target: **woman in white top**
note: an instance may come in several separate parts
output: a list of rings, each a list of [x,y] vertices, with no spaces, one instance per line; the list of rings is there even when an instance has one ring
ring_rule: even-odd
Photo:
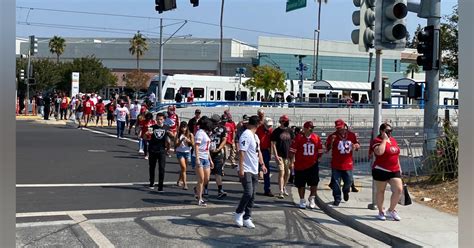
[[[187,185],[186,176],[187,161],[191,159],[191,148],[194,144],[194,138],[193,134],[189,131],[187,122],[184,121],[180,123],[178,133],[175,138],[175,149],[177,156],[178,161],[180,165],[181,169],[180,175],[177,184],[178,187],[182,185],[184,190],[188,189]]]
[[[195,168],[196,174],[198,178],[198,182],[195,188],[195,194],[198,201],[198,205],[203,206],[207,205],[202,198],[203,189],[203,185],[207,185],[210,175],[210,170],[215,166],[210,158],[210,154],[209,149],[210,139],[208,133],[212,132],[212,127],[213,125],[210,119],[202,117],[198,122],[199,129],[196,133],[192,158],[192,167]]]

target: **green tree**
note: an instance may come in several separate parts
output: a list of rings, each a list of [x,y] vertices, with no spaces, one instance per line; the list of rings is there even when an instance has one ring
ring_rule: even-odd
[[[64,52],[65,46],[66,46],[65,39],[64,39],[59,36],[55,36],[49,40],[49,44],[50,52],[57,55],[57,63],[59,63],[60,54],[61,56]]]
[[[48,59],[41,59],[32,61],[33,69],[33,76],[37,84],[32,87],[39,91],[49,90],[58,88],[58,85],[61,85],[64,80],[62,74],[63,68],[64,68],[62,64],[53,62]]]
[[[141,31],[137,31],[137,32],[134,36],[130,41],[130,46],[129,51],[131,54],[136,56],[137,62],[137,70],[140,70],[139,63],[140,57],[143,56],[144,52],[148,50],[148,45],[146,41],[146,37],[145,39],[140,32]]]
[[[414,76],[414,73],[418,73],[420,72],[420,68],[418,64],[414,63],[412,63],[408,65],[406,70],[405,72],[407,75],[411,73],[411,77],[413,80]]]
[[[286,91],[285,79],[286,77],[284,72],[271,66],[266,65],[264,66],[258,66],[253,68],[252,71],[253,77],[248,80],[243,85],[252,89],[263,89],[265,93],[265,98],[267,98],[269,94],[273,91]]]
[[[418,40],[417,36],[420,31],[422,31],[422,28],[420,24],[419,23],[416,29],[412,38],[410,36],[408,32],[407,34],[406,41],[407,39],[406,47],[409,48],[416,49],[418,44]]]
[[[458,6],[456,5],[453,10],[452,14],[444,17],[441,24],[440,33],[440,46],[442,57],[442,66],[445,70],[443,76],[447,78],[458,78],[458,18]]]

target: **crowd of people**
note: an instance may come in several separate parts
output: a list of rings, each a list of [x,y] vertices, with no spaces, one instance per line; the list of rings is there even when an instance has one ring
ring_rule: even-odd
[[[145,113],[144,121],[139,121],[140,154],[144,154],[149,163],[149,188],[162,193],[165,174],[165,165],[173,147],[180,166],[180,171],[177,186],[188,189],[186,172],[189,162],[197,177],[197,183],[194,188],[194,194],[198,205],[206,206],[210,177],[214,175],[217,189],[217,199],[221,199],[227,195],[223,187],[224,167],[235,168],[243,188],[243,194],[235,213],[234,220],[238,226],[255,227],[250,218],[259,179],[264,181],[263,192],[265,196],[283,199],[288,196],[288,184],[292,183],[297,188],[300,199],[299,208],[316,208],[315,198],[319,181],[319,164],[324,153],[330,153],[332,174],[330,186],[334,197],[333,205],[338,206],[342,200],[349,201],[349,192],[358,192],[354,185],[353,174],[354,162],[352,153],[360,148],[357,136],[342,119],[335,120],[335,131],[323,142],[314,131],[314,123],[307,120],[301,128],[290,126],[290,118],[283,114],[275,127],[272,118],[265,117],[264,109],[259,109],[256,115],[244,115],[236,125],[229,110],[224,111],[222,115],[202,116],[200,109],[195,109],[195,116],[188,121],[180,121],[174,106],[169,106],[166,113],[158,113],[154,121],[151,113]],[[392,130],[390,124],[384,123],[380,128],[380,133],[370,144],[370,155],[375,157],[372,174],[377,186],[376,202],[379,209],[378,219],[385,220],[388,215],[394,220],[401,220],[395,208],[402,192],[401,169],[399,159],[400,150],[396,141],[391,134]],[[278,193],[273,195],[270,182],[270,162],[273,158],[278,173]],[[390,206],[386,212],[383,206],[384,193],[387,182],[393,188]],[[158,184],[155,186],[155,171],[158,162]],[[305,190],[308,185],[310,189],[309,199],[305,200]]]

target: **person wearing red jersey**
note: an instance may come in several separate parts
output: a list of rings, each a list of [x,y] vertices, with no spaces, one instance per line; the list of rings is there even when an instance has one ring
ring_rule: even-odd
[[[169,131],[175,134],[177,132],[179,124],[179,118],[175,111],[176,111],[176,107],[174,105],[170,105],[169,107],[168,105],[167,118],[166,122],[169,129]]]
[[[88,123],[89,123],[94,105],[92,101],[90,100],[90,96],[88,96],[87,95],[86,100],[83,104],[83,107],[85,123],[84,127],[87,127]]]
[[[232,168],[236,168],[238,166],[236,160],[236,154],[237,156],[236,147],[234,142],[236,134],[237,128],[236,123],[232,120],[232,116],[229,110],[225,110],[223,115],[227,120],[226,124],[225,125],[227,133],[226,148],[226,161],[229,163]]]
[[[95,107],[96,119],[96,125],[97,127],[100,119],[101,127],[102,129],[103,127],[103,116],[105,112],[105,104],[104,104],[102,99],[99,99],[98,102]]]
[[[67,118],[67,110],[69,106],[70,98],[65,94],[64,94],[61,100],[60,107],[60,119],[62,120]]]
[[[306,209],[306,202],[304,198],[306,185],[310,186],[309,206],[312,210],[316,207],[315,200],[316,193],[319,180],[319,167],[318,165],[323,153],[322,143],[320,137],[313,132],[314,124],[310,121],[304,122],[303,130],[303,134],[298,134],[293,141],[290,150],[290,155],[291,159],[294,164],[294,185],[298,188],[298,192],[300,197],[300,201],[299,208]]]
[[[260,148],[265,166],[269,172],[271,156],[271,137],[273,130],[273,119],[266,117],[262,124],[257,127],[256,134],[260,141]],[[264,184],[264,196],[274,197],[274,195],[271,191],[270,186],[270,173],[263,174]]]
[[[156,124],[156,122],[157,121],[153,120],[153,115],[151,112],[147,112],[145,115],[144,119],[145,120],[141,121],[140,126],[139,136],[142,143],[142,146],[139,148],[143,147],[143,149],[139,151],[143,151],[146,161],[148,158],[148,141],[150,137],[147,137],[146,135],[148,131],[149,127],[150,127]]]
[[[349,201],[349,193],[352,183],[353,157],[352,158],[353,150],[357,151],[360,147],[359,141],[354,133],[348,130],[344,121],[338,118],[335,123],[336,132],[329,135],[326,141],[326,146],[327,152],[332,151],[331,165],[332,173],[331,181],[332,181],[331,187],[333,191],[334,205],[338,206],[341,201],[341,189],[340,185],[341,178],[344,183],[342,191],[345,201]]]
[[[386,220],[383,207],[384,195],[387,183],[390,184],[392,193],[390,200],[390,206],[386,213],[396,221],[401,221],[400,217],[395,209],[399,200],[403,190],[403,186],[401,178],[401,169],[399,157],[400,149],[395,139],[392,135],[392,128],[388,123],[383,123],[379,129],[380,133],[371,143],[370,151],[375,155],[375,160],[372,166],[372,175],[375,183],[376,193],[376,204],[379,211],[377,218],[381,220]]]

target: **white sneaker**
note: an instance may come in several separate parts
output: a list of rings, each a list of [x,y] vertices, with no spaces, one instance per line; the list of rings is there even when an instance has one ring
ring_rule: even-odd
[[[286,187],[285,187],[283,192],[285,196],[289,196],[289,193],[287,191]]]
[[[299,208],[304,209],[306,209],[306,200],[304,199],[300,199],[300,201]]]
[[[389,215],[394,219],[392,220],[399,221],[401,220],[401,218],[398,214],[396,210],[390,211],[391,210],[387,210],[387,215]]]
[[[144,154],[144,150],[142,149],[140,149],[138,153],[140,154]]]
[[[243,220],[243,226],[248,227],[246,228],[254,229],[255,227],[255,226],[252,221],[250,217],[249,219],[245,220]]]
[[[316,208],[315,199],[315,197],[314,196],[310,196],[308,199],[309,203],[309,207],[312,209]]]
[[[243,217],[244,213],[234,213],[234,222],[238,225],[236,226],[241,227],[245,224],[244,223]]]
[[[384,221],[386,220],[385,214],[383,212],[379,212],[378,216],[377,214],[377,219]]]

